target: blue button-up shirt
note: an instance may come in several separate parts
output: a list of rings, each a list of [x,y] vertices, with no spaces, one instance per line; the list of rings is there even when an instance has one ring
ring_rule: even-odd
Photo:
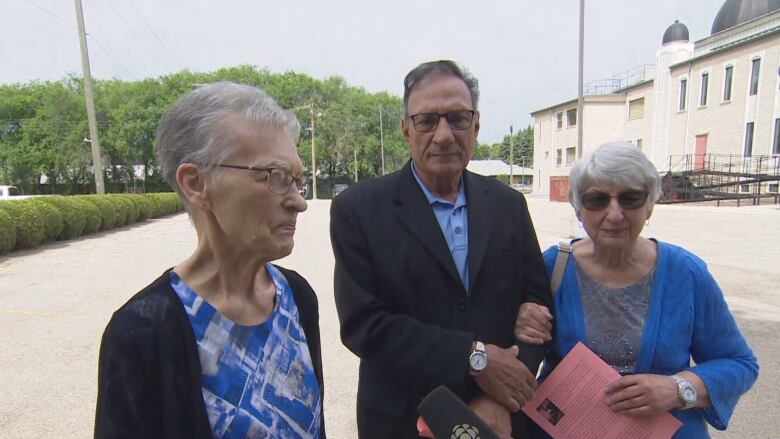
[[[454,203],[434,195],[420,178],[416,171],[414,163],[411,164],[412,172],[432,208],[447,243],[460,278],[467,292],[469,287],[468,262],[468,221],[466,197],[462,177],[460,182],[457,197]]]

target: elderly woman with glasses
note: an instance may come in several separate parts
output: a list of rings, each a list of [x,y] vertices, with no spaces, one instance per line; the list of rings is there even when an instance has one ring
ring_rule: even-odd
[[[233,438],[256,437],[324,438],[322,373],[317,299],[311,287],[299,274],[270,263],[291,253],[298,214],[305,211],[303,165],[295,149],[300,127],[295,115],[279,106],[268,94],[258,88],[231,83],[217,83],[196,88],[177,101],[162,117],[157,134],[158,155],[164,176],[183,200],[198,236],[194,252],[130,299],[113,316],[104,333],[100,349],[95,438]]]
[[[569,180],[569,200],[588,237],[573,242],[557,290],[553,292],[556,314],[554,323],[545,307],[530,303],[523,304],[519,313],[516,331],[520,341],[539,345],[552,339],[553,343],[542,373],[543,378],[579,341],[586,345],[624,377],[605,388],[611,410],[631,416],[650,416],[669,411],[684,423],[673,438],[709,438],[705,421],[718,429],[725,429],[741,395],[748,390],[757,378],[758,364],[750,348],[741,334],[716,282],[701,259],[679,246],[639,236],[643,226],[650,218],[660,193],[658,172],[644,154],[627,141],[604,144],[572,168]],[[553,273],[559,249],[552,247],[543,254],[549,278]]]

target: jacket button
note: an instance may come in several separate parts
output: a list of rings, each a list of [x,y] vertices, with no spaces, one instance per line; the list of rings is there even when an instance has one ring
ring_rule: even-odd
[[[466,302],[464,299],[460,299],[457,303],[457,309],[462,311],[466,309]]]

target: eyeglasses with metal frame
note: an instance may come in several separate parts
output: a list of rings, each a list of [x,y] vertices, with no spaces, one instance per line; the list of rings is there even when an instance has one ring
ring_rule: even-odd
[[[437,129],[439,122],[442,117],[446,119],[449,126],[452,130],[465,130],[471,127],[473,123],[475,111],[471,110],[456,110],[445,113],[418,113],[410,116],[416,131],[422,133],[430,133]]]
[[[627,210],[634,210],[642,207],[646,204],[649,194],[648,190],[629,190],[614,196],[604,192],[599,191],[587,192],[580,194],[581,203],[584,208],[591,211],[597,211],[602,210],[609,206],[612,199],[616,198],[620,207]]]
[[[297,193],[304,197],[308,188],[308,181],[303,177],[294,178],[288,171],[281,168],[267,167],[258,167],[237,165],[225,164],[220,164],[217,166],[228,168],[262,172],[267,172],[268,189],[273,193],[280,195],[286,195],[289,191],[291,186],[295,185]]]

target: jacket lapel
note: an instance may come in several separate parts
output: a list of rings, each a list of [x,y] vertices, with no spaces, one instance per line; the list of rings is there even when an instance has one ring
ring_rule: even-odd
[[[394,196],[395,213],[401,222],[409,231],[432,255],[447,272],[461,284],[459,276],[442,231],[436,219],[432,209],[419,185],[412,174],[410,163],[409,161],[401,172],[401,181]]]
[[[463,178],[465,183],[468,220],[469,245],[468,252],[469,291],[471,291],[480,269],[488,244],[494,219],[492,195],[486,186],[481,181],[468,171],[464,171]]]

